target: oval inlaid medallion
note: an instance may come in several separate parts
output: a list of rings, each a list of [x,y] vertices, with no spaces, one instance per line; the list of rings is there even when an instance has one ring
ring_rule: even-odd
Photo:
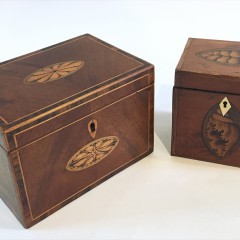
[[[197,52],[196,55],[205,60],[210,61],[217,63],[223,64],[225,65],[236,66],[240,65],[240,49],[236,48],[237,49],[231,48],[225,48],[223,49],[215,49]]]
[[[65,61],[67,62],[56,63],[52,65],[47,66],[36,71],[25,78],[24,81],[25,84],[41,83],[45,83],[61,79],[62,78],[66,77],[74,73],[84,66],[84,62],[82,61]]]
[[[235,106],[229,102],[227,98],[224,98],[222,102],[213,106],[208,112],[203,122],[202,128],[202,132],[203,140],[205,144],[211,153],[219,160],[232,153],[239,144],[240,142],[240,128],[239,124],[240,114]],[[226,107],[227,111],[224,112],[222,108]],[[230,105],[228,109],[227,105]]]
[[[66,169],[69,171],[79,171],[90,167],[98,163],[108,156],[111,152],[115,149],[119,142],[119,138],[115,136],[107,136],[109,137],[104,137],[96,140],[88,144],[82,148],[71,157],[67,164]]]

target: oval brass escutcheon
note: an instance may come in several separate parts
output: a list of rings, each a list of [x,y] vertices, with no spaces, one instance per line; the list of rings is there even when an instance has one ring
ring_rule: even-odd
[[[84,66],[84,62],[82,61],[65,61],[67,62],[62,62],[53,64],[40,69],[29,75],[24,79],[24,83],[27,84],[41,83],[45,83],[61,79],[62,78],[66,77],[74,73]]]
[[[111,152],[115,149],[119,142],[119,138],[115,136],[107,136],[109,137],[104,137],[96,140],[88,144],[82,148],[73,155],[68,162],[65,168],[69,171],[79,171],[90,167],[98,163],[108,156]]]

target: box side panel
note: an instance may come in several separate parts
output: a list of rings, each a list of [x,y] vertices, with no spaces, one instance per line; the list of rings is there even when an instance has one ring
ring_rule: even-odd
[[[240,167],[240,161],[239,157],[240,153],[240,110],[239,106],[240,96],[232,94],[216,93],[209,92],[175,88],[174,91],[173,116],[173,127],[172,150],[172,155],[189,158],[207,161],[222,164]],[[220,103],[225,101],[227,113],[223,116],[222,110],[224,105],[219,105]]]
[[[171,147],[171,155],[175,156],[175,140],[176,134],[177,118],[177,94],[178,92],[176,88],[174,87],[173,86],[172,102],[172,130]]]
[[[149,105],[149,139],[149,147],[153,152],[154,146],[154,111],[155,107],[154,106],[155,88],[154,83],[155,77],[154,68],[153,68],[149,75],[149,84],[152,84],[152,86],[149,90],[149,99],[148,97]]]
[[[6,150],[6,145],[3,132],[2,132],[0,128],[0,147],[1,147]]]
[[[9,207],[12,212],[22,224],[24,224],[20,203],[17,191],[13,173],[11,165],[11,158],[4,149],[0,146],[0,196],[4,203]],[[3,137],[4,136],[0,134],[0,138],[2,142],[4,142]]]
[[[192,38],[189,38],[187,42],[183,52],[176,68],[178,70],[180,70],[183,66],[185,59],[186,56],[188,51],[189,51],[190,46],[192,41]]]
[[[139,160],[153,151],[153,104],[154,86],[152,84],[144,88],[127,96],[122,99],[111,104],[72,124],[30,144],[18,150],[18,160],[22,174],[25,192],[30,211],[28,218],[32,225],[40,221],[60,208],[93,188],[125,168]],[[88,126],[94,119],[96,135],[90,134]]]

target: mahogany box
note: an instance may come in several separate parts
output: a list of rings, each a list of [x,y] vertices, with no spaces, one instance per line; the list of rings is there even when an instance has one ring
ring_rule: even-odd
[[[24,227],[30,227],[117,173],[127,167],[153,152],[154,76],[154,66],[90,35],[87,34],[2,63],[0,65],[0,196]]]
[[[240,70],[240,42],[222,41],[190,38],[187,43],[181,58],[177,66],[175,74],[175,85],[173,89],[173,117],[172,140],[172,155],[200,160],[227,165],[240,167]]]

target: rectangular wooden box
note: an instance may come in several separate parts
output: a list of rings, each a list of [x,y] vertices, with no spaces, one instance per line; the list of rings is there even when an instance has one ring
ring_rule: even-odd
[[[173,89],[173,117],[172,140],[172,155],[196,159],[228,165],[240,167],[240,75],[240,43],[238,42],[197,39],[189,39],[175,72],[175,85]]]
[[[64,42],[0,64],[0,193],[1,197],[24,227],[30,227],[70,202],[120,171],[139,160],[153,151],[153,120],[154,80],[154,66],[148,63],[100,40],[87,34]]]

